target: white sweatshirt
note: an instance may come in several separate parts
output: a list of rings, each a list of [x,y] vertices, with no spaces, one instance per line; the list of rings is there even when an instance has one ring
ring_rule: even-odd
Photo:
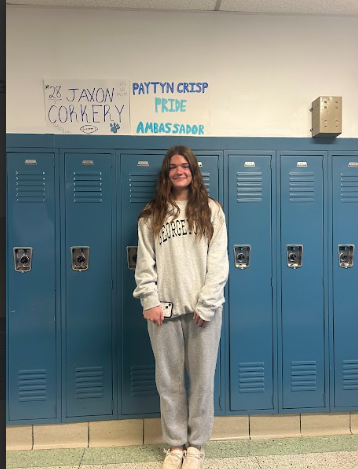
[[[138,224],[138,248],[135,275],[137,286],[133,293],[134,297],[140,299],[144,310],[157,306],[162,302],[173,302],[173,311],[172,318],[196,311],[203,320],[210,321],[219,307],[224,303],[224,287],[228,278],[229,268],[227,249],[227,232],[224,213],[218,203],[209,198],[209,204],[212,213],[211,218],[214,228],[214,233],[209,245],[206,237],[199,238],[193,233],[189,231],[188,223],[185,215],[186,201],[176,201],[181,212],[175,220],[170,211],[159,234],[154,238],[151,226],[151,218],[145,220],[141,218]]]

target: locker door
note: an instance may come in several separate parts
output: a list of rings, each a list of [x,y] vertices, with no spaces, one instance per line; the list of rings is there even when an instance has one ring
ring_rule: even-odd
[[[9,380],[8,384],[9,414],[10,420],[50,419],[57,417],[57,374],[56,325],[55,276],[57,261],[55,239],[55,171],[53,154],[25,153],[10,153],[8,157],[8,200],[7,204],[8,230],[8,354]],[[17,255],[19,270],[15,270],[14,248],[18,248]],[[24,252],[19,248],[27,248]]]
[[[64,340],[65,391],[66,397],[65,417],[98,416],[112,415],[113,408],[112,324],[112,263],[114,259],[112,237],[112,217],[111,154],[82,153],[65,154],[66,199],[65,246],[63,254],[65,266],[65,309]]]
[[[208,152],[200,151],[195,152],[198,159],[199,164],[204,181],[206,187],[209,195],[210,196],[217,200],[219,199],[219,176],[218,155],[209,155]],[[221,395],[222,395],[221,384],[221,360],[222,340],[219,345],[216,368],[214,380],[214,411],[217,412],[222,410]]]
[[[272,292],[272,244],[271,173],[271,155],[241,154],[229,154],[229,245],[230,267],[229,285],[230,371],[230,410],[241,411],[273,409],[273,315]],[[249,261],[235,268],[237,256],[247,256],[248,250],[250,246]],[[238,246],[235,254],[234,246]]]
[[[138,244],[137,231],[137,219],[138,215],[148,201],[154,197],[157,179],[164,154],[121,154],[121,194],[122,208],[121,212],[122,244],[121,252],[122,264],[122,352],[121,356],[122,366],[122,385],[121,414],[138,414],[159,412],[159,397],[156,389],[154,359],[147,330],[147,324],[143,318],[140,302],[132,296],[136,285],[134,276],[135,262],[131,251],[129,251],[129,260],[134,261],[130,269],[128,263],[127,248],[132,246],[136,248]]]
[[[121,155],[121,194],[122,208],[121,215],[122,237],[122,304],[121,308],[123,312],[122,325],[122,403],[122,407],[120,412],[124,415],[138,415],[159,412],[159,397],[156,389],[154,359],[147,330],[147,325],[143,318],[140,302],[132,296],[135,288],[134,265],[130,270],[128,266],[127,247],[137,246],[137,218],[139,213],[148,201],[154,197],[157,179],[165,152],[154,154],[143,154],[137,153]],[[218,156],[206,156],[201,157],[197,154],[206,186],[211,196],[218,199]],[[219,406],[220,386],[220,370],[217,370],[215,381],[215,404]]]
[[[284,409],[325,407],[325,356],[326,350],[324,282],[324,253],[325,237],[324,233],[323,176],[323,154],[281,155],[281,261],[282,285],[281,301],[282,315],[281,319],[282,335],[282,405]],[[299,259],[301,255],[301,267]]]
[[[341,155],[333,157],[333,278],[334,318],[334,407],[349,407],[358,406],[358,294],[357,290],[358,284],[358,153],[350,156]]]

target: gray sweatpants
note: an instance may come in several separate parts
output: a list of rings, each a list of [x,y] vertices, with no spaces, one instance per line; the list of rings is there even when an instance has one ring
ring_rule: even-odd
[[[187,443],[194,446],[203,446],[210,438],[212,430],[214,414],[214,378],[221,331],[222,317],[222,307],[216,311],[213,319],[204,327],[198,327],[193,320],[193,314],[188,314],[172,319],[165,319],[160,327],[148,321],[148,329],[155,358],[156,370],[156,383],[160,398],[161,418],[163,434],[163,439],[171,446],[180,446]],[[187,396],[185,385],[185,369],[189,378],[189,395]]]

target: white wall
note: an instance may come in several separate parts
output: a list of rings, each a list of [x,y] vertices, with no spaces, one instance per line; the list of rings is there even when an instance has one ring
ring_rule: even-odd
[[[7,132],[45,133],[45,112],[42,79],[46,77],[67,78],[127,78],[133,81],[208,81],[210,86],[210,107],[212,119],[212,136],[263,136],[310,137],[311,117],[309,110],[312,100],[321,95],[343,96],[343,137],[358,137],[358,17],[310,17],[242,15],[231,13],[195,13],[143,12],[90,9],[32,8],[9,6],[7,10]]]

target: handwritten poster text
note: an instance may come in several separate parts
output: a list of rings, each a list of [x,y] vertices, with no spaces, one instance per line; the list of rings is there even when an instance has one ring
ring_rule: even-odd
[[[49,79],[44,81],[46,117],[47,126],[51,128],[53,133],[82,134],[130,134],[128,80],[87,80]]]
[[[166,81],[164,82],[156,81],[132,82],[131,87],[131,126],[133,134],[142,135],[164,135],[168,134],[175,135],[185,135],[202,136],[210,134],[209,89],[209,84],[206,82],[180,82]]]

